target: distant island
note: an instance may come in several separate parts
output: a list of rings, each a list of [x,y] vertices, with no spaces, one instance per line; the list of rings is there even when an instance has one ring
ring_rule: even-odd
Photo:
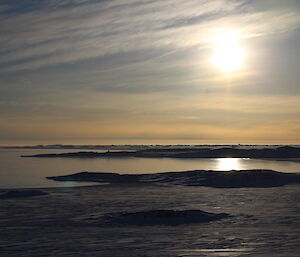
[[[262,159],[267,158],[286,159],[295,158],[300,158],[300,147],[284,146],[268,148],[253,148],[223,147],[204,147],[200,148],[194,147],[184,147],[178,148],[174,147],[166,148],[152,148],[139,150],[123,151],[122,150],[116,151],[97,152],[95,151],[85,151],[62,153],[53,153],[29,155],[23,155],[20,157],[58,158],[102,158],[125,157],[150,158],[163,158],[161,157],[170,158],[258,158]]]
[[[136,150],[159,149],[199,149],[208,148],[212,149],[221,148],[228,148],[247,149],[251,148],[252,149],[257,148],[261,149],[262,148],[275,148],[287,146],[296,147],[300,147],[300,145],[270,145],[248,144],[203,144],[199,145],[181,144],[172,145],[158,144],[137,145],[133,144],[117,145],[113,144],[109,145],[77,145],[55,144],[48,145],[42,144],[38,145],[29,145],[7,146],[0,146],[0,149],[67,149],[74,150],[78,149],[85,150]]]

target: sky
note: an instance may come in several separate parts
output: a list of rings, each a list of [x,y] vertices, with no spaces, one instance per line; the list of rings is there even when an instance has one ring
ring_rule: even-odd
[[[289,144],[300,144],[300,0],[292,0],[117,0],[0,0],[0,145],[51,144],[55,143],[70,144]],[[236,42],[243,49],[245,56],[239,69],[226,73],[211,62],[217,44],[222,45],[224,40],[219,36],[228,32],[235,32]],[[234,53],[228,51],[226,62],[234,58]]]

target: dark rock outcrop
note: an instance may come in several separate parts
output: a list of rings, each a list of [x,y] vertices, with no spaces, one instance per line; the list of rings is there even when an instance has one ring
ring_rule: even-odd
[[[47,179],[58,181],[76,181],[110,183],[154,183],[167,184],[191,186],[203,186],[219,188],[231,188],[254,187],[262,188],[265,187],[276,187],[291,184],[295,184],[300,183],[300,173],[283,173],[270,170],[253,170],[231,171],[214,171],[196,170],[194,171],[172,172],[149,174],[125,174],[123,175],[115,173],[88,172],[84,172],[63,176],[47,177]]]
[[[207,212],[199,210],[181,210],[183,211],[175,210],[149,210],[151,211],[146,211],[127,213],[117,213],[109,214],[104,217],[105,222],[114,225],[123,225],[146,226],[160,225],[169,226],[173,226],[185,224],[200,223],[215,221],[225,218],[229,217],[229,215],[225,213],[221,213],[217,214]]]

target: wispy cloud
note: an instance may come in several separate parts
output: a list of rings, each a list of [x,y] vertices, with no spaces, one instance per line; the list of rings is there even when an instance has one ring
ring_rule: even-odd
[[[205,1],[194,0],[188,1],[181,0],[147,1],[128,0],[124,1],[57,1],[47,1],[48,5],[42,6],[38,5],[37,8],[5,14],[0,15],[0,30],[1,36],[0,40],[1,54],[0,66],[2,71],[7,71],[38,68],[61,63],[74,62],[86,59],[118,53],[153,48],[165,48],[174,49],[206,44],[211,34],[221,26],[226,27],[237,26],[246,32],[246,36],[255,36],[276,33],[289,30],[298,25],[300,19],[298,11],[272,10],[257,11],[250,3],[252,2],[223,0]]]

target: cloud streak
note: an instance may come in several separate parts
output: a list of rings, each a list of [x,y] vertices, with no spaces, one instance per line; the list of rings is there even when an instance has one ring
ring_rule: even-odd
[[[201,1],[197,0],[185,1],[181,0],[147,1],[128,0],[124,1],[73,1],[72,4],[66,5],[66,1],[50,1],[50,6],[43,7],[27,11],[0,15],[0,32],[2,36],[0,40],[1,54],[0,66],[2,71],[11,71],[27,69],[33,69],[62,63],[75,62],[101,56],[106,56],[118,53],[154,48],[167,48],[174,49],[199,45],[207,46],[210,35],[222,25],[229,27],[236,23],[245,30],[245,36],[264,35],[286,31],[291,29],[299,23],[299,13],[295,11],[270,10],[263,12],[257,12],[251,6],[242,1],[216,0],[212,1]]]

